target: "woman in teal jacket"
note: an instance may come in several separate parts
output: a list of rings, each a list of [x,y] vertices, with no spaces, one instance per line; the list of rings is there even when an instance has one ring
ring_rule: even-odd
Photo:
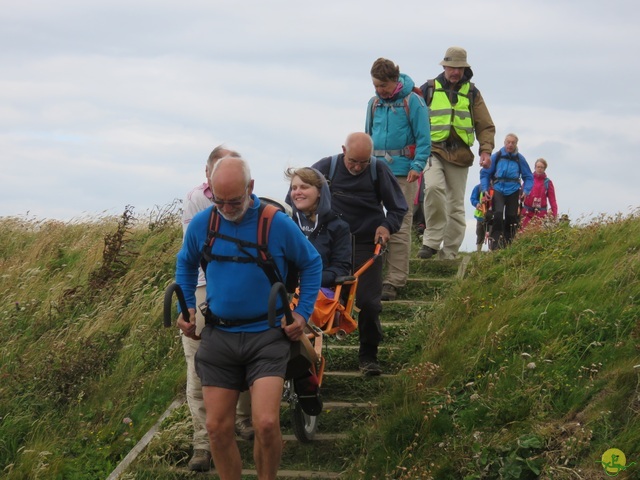
[[[371,75],[376,94],[368,103],[365,130],[373,138],[374,148],[373,155],[388,165],[400,185],[408,205],[412,205],[417,192],[418,184],[417,180],[422,174],[431,150],[430,129],[427,106],[421,94],[414,91],[415,84],[409,76],[401,73],[399,67],[391,60],[379,58],[374,63],[371,69]],[[411,235],[412,211],[405,215],[400,231],[391,236],[386,257],[386,276],[383,281],[382,300],[395,300],[398,289],[404,287],[408,278]]]

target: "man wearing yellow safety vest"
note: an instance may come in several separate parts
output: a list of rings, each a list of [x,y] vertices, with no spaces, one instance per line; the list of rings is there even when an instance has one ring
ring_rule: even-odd
[[[471,149],[476,139],[479,144],[480,166],[489,167],[491,163],[491,153],[494,147],[495,127],[480,92],[470,80],[474,75],[467,61],[467,53],[462,47],[450,47],[440,63],[445,71],[435,79],[428,81],[420,87],[429,108],[431,135],[431,153],[424,171],[425,192],[423,205],[426,225],[423,237],[423,244],[417,255],[421,258],[429,259],[436,255],[441,259],[451,259],[456,257],[465,235],[466,226],[464,201],[468,169],[473,163],[474,155]]]

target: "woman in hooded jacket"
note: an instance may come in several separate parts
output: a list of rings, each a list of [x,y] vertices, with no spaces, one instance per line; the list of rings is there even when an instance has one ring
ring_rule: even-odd
[[[528,223],[534,218],[543,218],[549,215],[554,219],[557,217],[558,209],[556,200],[554,184],[546,175],[547,161],[543,158],[538,158],[535,163],[535,170],[533,174],[534,181],[530,194],[525,197],[522,222],[521,228],[524,230]]]
[[[318,170],[310,167],[302,168],[290,168],[285,171],[285,176],[290,182],[290,189],[286,201],[292,208],[292,218],[321,255],[323,263],[322,281],[321,286],[326,289],[334,286],[337,277],[350,275],[352,267],[352,245],[349,225],[331,210],[331,194],[326,179]]]
[[[285,171],[285,177],[290,181],[290,189],[285,200],[292,208],[292,218],[312,244],[321,255],[323,265],[321,285],[314,311],[309,320],[320,328],[334,315],[336,302],[334,289],[337,277],[350,275],[352,266],[352,246],[350,228],[331,208],[331,194],[325,177],[316,169],[309,167],[297,168],[290,168]],[[294,379],[294,388],[302,408],[308,415],[317,415],[322,409],[322,402],[319,395],[319,379],[312,368],[308,373]]]

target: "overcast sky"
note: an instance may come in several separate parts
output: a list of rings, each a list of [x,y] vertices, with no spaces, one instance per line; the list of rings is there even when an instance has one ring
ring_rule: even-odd
[[[438,64],[449,45],[466,47],[476,84],[481,91],[497,126],[496,147],[500,147],[507,132],[519,134],[519,149],[532,166],[538,156],[549,160],[548,174],[556,186],[559,209],[573,220],[606,214],[627,213],[640,204],[637,185],[640,168],[640,90],[634,82],[640,77],[640,4],[633,0],[579,1],[460,0],[456,2],[293,0],[226,2],[214,0],[59,0],[53,1],[3,0],[0,16],[0,215],[67,220],[122,212],[130,204],[138,214],[168,204],[204,180],[204,164],[211,149],[222,142],[241,152],[251,164],[256,194],[283,197],[287,190],[282,171],[289,166],[305,166],[339,151],[348,132],[363,130],[367,102],[374,92],[368,70],[378,56],[392,59],[419,85],[443,71]],[[467,199],[468,234],[462,250],[473,250],[475,221]],[[477,162],[470,170],[467,197],[479,179]]]

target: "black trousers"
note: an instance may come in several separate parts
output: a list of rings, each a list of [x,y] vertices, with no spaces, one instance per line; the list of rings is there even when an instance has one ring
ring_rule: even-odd
[[[377,351],[383,335],[379,317],[382,307],[381,301],[383,273],[382,257],[378,257],[374,263],[359,278],[356,294],[356,305],[360,310],[358,317],[358,326],[360,346],[359,361],[377,361]],[[354,250],[354,272],[374,254],[375,244],[356,244]]]
[[[486,224],[484,220],[476,220],[476,245],[480,245],[484,243],[485,239],[486,231]]]
[[[492,249],[501,248],[509,244],[515,236],[518,224],[518,207],[520,191],[517,191],[512,194],[506,196],[495,190],[494,195],[492,200],[493,204],[493,211],[494,215],[491,236],[492,242]]]

